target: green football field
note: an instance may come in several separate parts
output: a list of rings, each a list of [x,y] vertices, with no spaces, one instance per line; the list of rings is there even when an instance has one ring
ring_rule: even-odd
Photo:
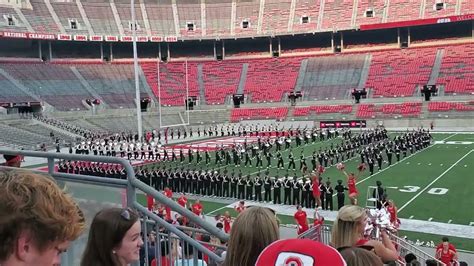
[[[397,162],[394,155],[391,167],[385,161],[381,171],[376,171],[371,177],[368,171],[363,172],[358,178],[357,187],[359,191],[359,205],[366,206],[368,186],[374,186],[376,181],[380,179],[387,190],[389,198],[394,200],[398,208],[399,218],[411,219],[420,221],[444,223],[448,227],[452,225],[462,225],[472,233],[474,226],[474,134],[464,133],[433,134],[435,144],[421,151],[408,156]],[[207,165],[203,163],[199,165],[175,162],[169,162],[159,163],[160,166],[196,169],[223,169],[227,167],[230,172],[241,170],[244,175],[250,174],[254,175],[259,172],[264,172],[266,168],[224,166],[214,164],[214,156],[211,152],[211,164]],[[292,148],[298,170],[299,166],[299,158],[302,151],[307,158],[307,165],[311,165],[310,158],[313,151],[341,142],[341,139],[335,139]],[[219,202],[219,199],[202,197],[205,214],[213,215],[229,210],[233,216],[237,215],[227,202]],[[413,231],[401,231],[399,235],[405,235],[413,241],[417,240],[439,242],[444,233],[442,231],[431,234]],[[474,252],[474,238],[471,234],[464,237],[450,237],[451,241],[460,249]],[[330,178],[333,184],[339,179],[346,180],[341,172],[333,166],[327,168],[323,175],[324,179]],[[286,172],[288,152],[283,150],[282,154],[285,161],[285,170],[276,169],[276,160],[272,160],[273,168],[269,168],[270,176],[277,174],[282,177]],[[361,159],[357,156],[345,162],[347,171],[355,171]],[[291,216],[279,214],[280,224],[295,224]],[[298,171],[289,170],[289,174],[300,177],[303,175]],[[143,194],[139,194],[138,199],[145,205],[145,198]],[[105,194],[93,196],[100,200]],[[391,139],[398,133],[390,133]],[[86,194],[95,193],[90,190]],[[346,195],[346,205],[349,199]],[[267,161],[263,160],[265,167]]]
[[[400,217],[448,223],[467,225],[474,224],[474,211],[470,211],[474,202],[474,134],[433,134],[435,144],[422,151],[406,157],[397,162],[394,155],[391,167],[384,161],[381,171],[376,171],[371,177],[368,169],[358,177],[357,187],[359,191],[359,205],[366,205],[368,186],[374,186],[377,180],[381,181],[386,189],[390,199],[394,200],[398,208]],[[295,157],[297,171],[286,170],[289,151],[283,151],[282,154],[285,161],[285,170],[276,169],[276,160],[272,160],[273,168],[269,169],[271,177],[278,173],[280,177],[288,172],[292,176],[303,176],[299,170],[299,158],[302,151],[308,157],[306,161],[310,167],[310,157],[313,151],[341,142],[340,138],[292,148]],[[214,164],[214,156],[211,152],[211,162],[208,166],[203,163],[199,165],[193,164],[174,162],[160,163],[160,166],[196,169],[222,169],[227,168],[229,172],[241,170],[244,176],[248,174],[254,175],[259,172],[263,173],[266,168],[224,166]],[[323,176],[324,180],[331,179],[333,186],[338,178],[345,180],[345,176],[333,166],[327,168]],[[352,171],[356,172],[356,168],[360,162],[360,158],[357,156],[345,162],[347,171]],[[397,133],[391,133],[391,138]]]
[[[363,172],[358,178],[357,187],[359,191],[358,204],[366,206],[367,193],[369,186],[375,186],[375,181],[380,180],[386,189],[390,199],[394,200],[398,208],[399,217],[403,218],[444,223],[470,226],[474,225],[474,134],[463,133],[433,134],[435,144],[426,149],[403,158],[398,163],[394,155],[391,167],[385,161],[381,171],[376,171],[372,177],[368,171]],[[310,165],[310,157],[313,151],[341,142],[341,139],[318,142],[304,146],[292,148],[298,170],[299,166],[299,155],[303,152],[307,157],[307,164]],[[211,164],[207,165],[203,164],[199,165],[175,162],[168,162],[164,164],[168,167],[199,169],[222,169],[227,167],[214,164],[214,157],[211,152]],[[237,214],[224,203],[208,202],[204,200],[205,213],[217,214],[228,210],[235,216]],[[276,160],[272,160],[273,168],[269,168],[270,176],[278,173],[280,177],[287,172],[291,175],[302,176],[299,171],[286,170],[287,164],[288,151],[283,151],[282,154],[285,161],[285,170],[276,169]],[[410,238],[419,239],[423,241],[430,240],[438,243],[441,236],[421,233],[403,232]],[[323,175],[324,179],[330,178],[333,184],[338,179],[345,179],[341,172],[334,167],[328,167]],[[451,237],[453,241],[462,249],[474,251],[474,240],[455,237]],[[259,169],[252,167],[236,167],[232,166],[227,166],[228,171],[241,170],[244,175],[249,174],[254,175],[259,172],[264,172],[267,168]],[[347,171],[355,171],[361,159],[357,156],[345,162]],[[295,220],[291,216],[280,215],[281,224],[293,224]],[[393,138],[397,133],[391,133],[389,137]],[[348,200],[346,195],[346,205]]]

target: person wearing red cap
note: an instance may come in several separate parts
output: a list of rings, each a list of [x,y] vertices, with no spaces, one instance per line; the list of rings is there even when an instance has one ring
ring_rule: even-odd
[[[257,259],[255,266],[277,266],[284,265],[307,266],[346,266],[347,264],[337,250],[320,242],[307,239],[285,239],[283,240],[279,240],[274,242],[265,248],[260,254]]]
[[[301,205],[297,205],[297,211],[294,215],[294,218],[297,224],[297,234],[299,235],[303,233],[309,229],[307,217],[307,215],[305,211],[303,211]]]

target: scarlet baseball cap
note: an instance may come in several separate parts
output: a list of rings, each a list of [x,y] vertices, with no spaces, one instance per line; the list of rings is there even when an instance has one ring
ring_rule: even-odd
[[[336,249],[318,242],[307,239],[286,239],[274,242],[265,248],[257,259],[256,266],[346,266],[346,263]]]

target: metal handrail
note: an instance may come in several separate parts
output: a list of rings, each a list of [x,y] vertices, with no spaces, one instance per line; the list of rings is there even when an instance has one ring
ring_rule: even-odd
[[[431,255],[425,252],[416,246],[410,243],[404,239],[399,237],[392,233],[388,232],[390,238],[398,247],[397,249],[402,257],[407,254],[412,253],[416,256],[418,261],[423,265],[425,264],[426,260],[432,260],[436,261],[439,265],[446,266],[446,264],[445,264]]]
[[[186,217],[192,222],[200,227],[203,231],[216,237],[223,241],[227,241],[229,236],[214,226],[178,204],[161,193],[150,187],[136,178],[134,170],[129,161],[122,158],[114,157],[83,155],[59,153],[55,153],[18,150],[10,150],[0,149],[0,154],[11,155],[18,155],[26,157],[47,158],[48,174],[58,180],[88,184],[101,185],[105,185],[109,187],[126,188],[127,206],[135,209],[145,216],[146,220],[149,218],[154,221],[156,227],[162,227],[177,236],[183,241],[187,242],[214,261],[219,263],[224,261],[222,258],[204,246],[198,241],[192,238],[175,226],[170,224],[138,203],[136,199],[136,188],[153,197],[157,201],[168,206],[174,211]],[[55,172],[55,159],[65,160],[112,163],[122,165],[126,173],[127,179],[117,179],[84,175]],[[148,258],[148,248],[145,248],[146,255]],[[35,170],[29,170],[33,172],[43,172]],[[145,247],[147,246],[147,240],[145,237]],[[143,223],[145,229],[147,223]]]

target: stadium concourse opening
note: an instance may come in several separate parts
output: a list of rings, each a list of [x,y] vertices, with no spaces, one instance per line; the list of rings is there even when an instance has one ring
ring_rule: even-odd
[[[371,253],[375,262],[394,262],[403,265],[414,258],[422,263],[474,262],[474,218],[472,208],[474,183],[470,178],[474,165],[474,6],[468,1],[390,1],[389,5],[360,1],[206,1],[123,2],[77,1],[69,3],[35,0],[2,4],[0,26],[0,153],[5,161],[0,172],[6,167],[20,167],[52,176],[60,187],[66,187],[85,214],[87,228],[62,257],[62,265],[78,265],[88,241],[89,226],[101,210],[119,207],[120,222],[139,220],[144,244],[135,259],[124,258],[121,249],[108,252],[127,262],[137,260],[142,265],[182,265],[192,261],[200,265],[255,265],[261,251],[252,247],[268,247],[273,250],[287,243],[307,243],[318,245],[340,260],[352,246],[372,246],[380,258]],[[341,232],[338,225],[350,221],[367,222],[363,231]],[[340,243],[340,234],[358,235],[354,242]],[[247,247],[235,247],[238,241],[251,241]],[[305,256],[319,262],[317,254],[309,253]],[[261,233],[266,235],[253,240],[248,237]],[[277,259],[264,252],[265,259]],[[235,262],[240,258],[248,258],[248,262]],[[141,244],[135,244],[134,255]],[[277,241],[289,238],[300,240]]]

